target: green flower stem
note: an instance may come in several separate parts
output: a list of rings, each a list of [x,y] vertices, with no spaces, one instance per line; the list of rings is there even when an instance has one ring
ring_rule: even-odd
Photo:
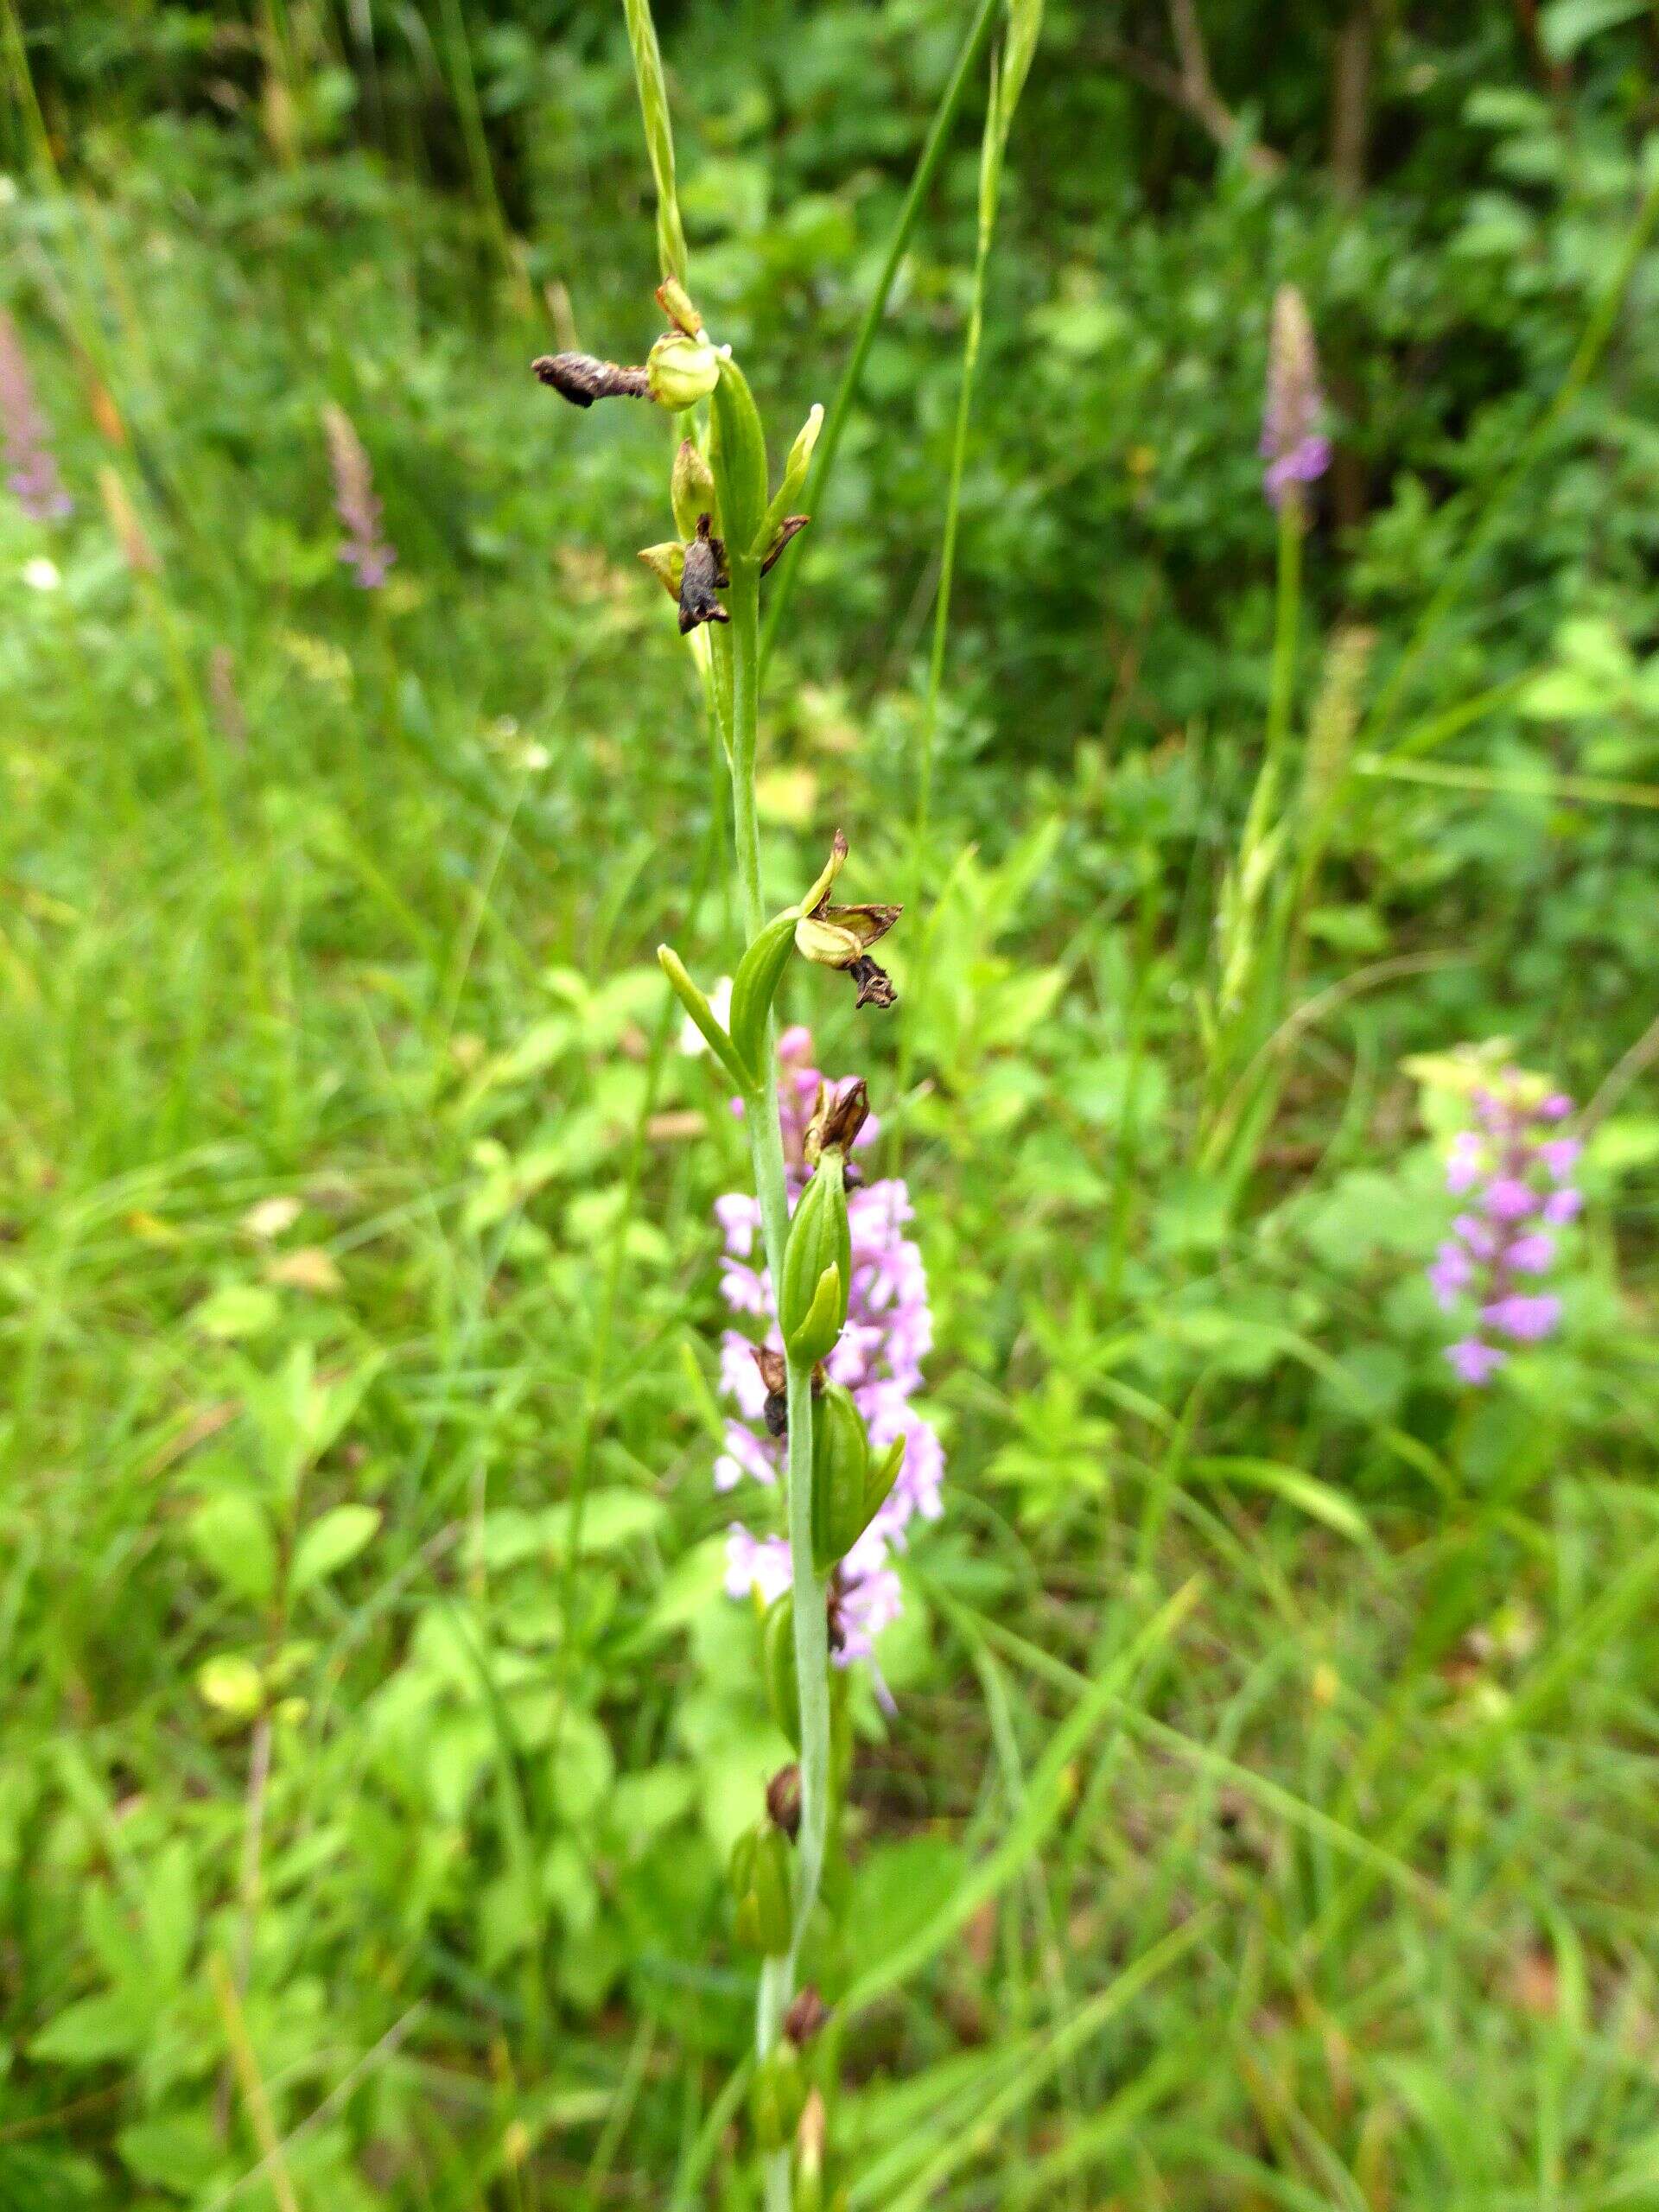
[[[793,1583],[795,1656],[800,1716],[801,1820],[797,1845],[793,1937],[789,1953],[764,1965],[757,2002],[756,2053],[763,2060],[776,2043],[793,1989],[799,1948],[817,1897],[823,1861],[829,1810],[830,1728],[827,1632],[823,1586],[814,1572],[811,1535],[812,1407],[810,1363],[791,1359],[788,1369],[788,1519]],[[730,735],[735,843],[747,936],[752,941],[765,919],[754,783],[757,746],[760,664],[759,576],[755,562],[733,556],[728,597],[732,703]],[[772,1052],[767,1051],[768,1080],[747,1102],[746,1115],[766,1255],[774,1284],[781,1283],[789,1218],[782,1133]],[[767,2212],[787,2212],[790,2198],[788,2153],[782,2151],[766,2162]]]
[[[1291,717],[1300,621],[1303,507],[1298,486],[1287,486],[1279,512],[1277,581],[1269,697],[1262,769],[1252,801],[1246,832],[1247,845],[1259,841],[1269,830]]]

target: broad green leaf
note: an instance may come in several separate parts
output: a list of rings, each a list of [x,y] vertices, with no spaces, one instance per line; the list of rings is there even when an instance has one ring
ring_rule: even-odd
[[[1552,0],[1538,15],[1540,40],[1553,60],[1565,61],[1592,38],[1605,30],[1631,22],[1648,12],[1649,0]]]
[[[137,1987],[84,1998],[58,2014],[29,2044],[29,2054],[37,2063],[89,2066],[138,2055],[150,2046],[156,2031],[154,1995]]]

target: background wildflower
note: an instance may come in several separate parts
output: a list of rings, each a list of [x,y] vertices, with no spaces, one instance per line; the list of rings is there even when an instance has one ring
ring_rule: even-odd
[[[11,316],[0,308],[0,442],[3,443],[6,483],[26,512],[37,522],[61,519],[73,512],[73,502],[64,487],[51,447],[49,427],[39,406],[29,364],[16,326]]]
[[[1294,286],[1282,285],[1274,296],[1270,332],[1267,391],[1260,450],[1267,466],[1263,478],[1267,496],[1274,507],[1281,505],[1292,486],[1316,481],[1329,467],[1332,447],[1321,427],[1325,411],[1313,333],[1304,302]]]
[[[1560,1324],[1561,1300],[1535,1285],[1554,1263],[1558,1246],[1552,1230],[1575,1217],[1582,1196],[1569,1179],[1581,1154],[1579,1139],[1545,1134],[1573,1110],[1565,1094],[1537,1095],[1537,1085],[1515,1069],[1472,1094],[1475,1126],[1453,1138],[1446,1164],[1446,1189],[1473,1202],[1452,1218],[1451,1236],[1440,1243],[1427,1275],[1439,1303],[1448,1313],[1472,1305],[1475,1325],[1447,1348],[1446,1357],[1460,1380],[1474,1385],[1484,1384],[1510,1356],[1505,1344],[1539,1343]]]
[[[336,512],[347,536],[339,550],[339,558],[353,570],[355,582],[365,590],[383,587],[397,554],[381,533],[382,503],[373,492],[371,461],[352,423],[342,409],[331,403],[323,408],[324,423],[334,480]]]
[[[884,1178],[849,1192],[853,1276],[846,1328],[825,1362],[826,1376],[851,1392],[876,1452],[902,1436],[906,1452],[893,1490],[838,1569],[830,1594],[832,1645],[841,1664],[869,1656],[874,1640],[901,1609],[902,1592],[891,1555],[906,1546],[910,1522],[939,1516],[944,1459],[936,1432],[913,1408],[933,1333],[925,1272],[919,1249],[905,1232],[912,1213],[907,1186],[900,1178]],[[735,1408],[714,1472],[717,1488],[732,1491],[747,1479],[776,1486],[785,1463],[785,1443],[767,1433],[764,1416],[767,1389],[753,1358],[754,1337],[734,1328],[722,1337],[720,1362],[722,1392]],[[757,1261],[760,1219],[758,1201],[747,1192],[732,1192],[717,1198],[714,1210],[724,1239],[721,1292],[734,1313],[766,1323],[765,1343],[779,1347],[771,1274]],[[779,1096],[791,1204],[806,1185],[805,1136],[824,1079],[812,1062],[811,1034],[798,1027],[781,1037]],[[729,1530],[726,1586],[736,1597],[757,1589],[768,1603],[790,1586],[789,1548],[781,1537],[759,1536],[739,1522]],[[855,1141],[854,1154],[868,1150],[880,1131],[876,1116],[868,1116]]]

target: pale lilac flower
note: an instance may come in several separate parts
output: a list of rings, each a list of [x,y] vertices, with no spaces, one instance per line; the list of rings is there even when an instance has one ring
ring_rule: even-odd
[[[1473,1131],[1460,1132],[1453,1140],[1448,1156],[1446,1174],[1446,1189],[1455,1194],[1465,1193],[1479,1179],[1482,1163],[1482,1146],[1478,1135]]]
[[[1471,1255],[1462,1244],[1452,1239],[1440,1243],[1435,1262],[1428,1270],[1428,1278],[1441,1309],[1449,1312],[1455,1306],[1459,1294],[1469,1285],[1473,1271],[1473,1262]]]
[[[1446,1357],[1460,1380],[1482,1386],[1510,1355],[1483,1332],[1520,1344],[1537,1343],[1554,1332],[1561,1318],[1561,1300],[1553,1293],[1521,1289],[1516,1279],[1543,1275],[1555,1261],[1556,1240],[1549,1231],[1571,1221],[1581,1207],[1581,1194],[1567,1180],[1581,1154],[1580,1139],[1542,1134],[1571,1114],[1573,1103],[1561,1092],[1535,1097],[1535,1084],[1511,1069],[1471,1100],[1477,1127],[1458,1134],[1449,1149],[1446,1171],[1446,1188],[1458,1196],[1473,1192],[1473,1209],[1454,1216],[1452,1237],[1441,1243],[1427,1275],[1441,1310],[1454,1311],[1467,1298],[1477,1317],[1474,1330],[1447,1348]],[[1541,1223],[1510,1236],[1516,1224]]]
[[[1446,1356],[1462,1381],[1474,1385],[1483,1385],[1507,1359],[1508,1354],[1475,1337],[1460,1340],[1447,1347]]]
[[[0,308],[0,440],[3,444],[7,485],[30,518],[41,522],[62,519],[73,512],[73,503],[63,486],[50,444],[50,429],[36,399],[34,383],[19,331],[10,315]]]
[[[1260,452],[1267,465],[1263,478],[1267,497],[1274,507],[1281,506],[1293,486],[1313,482],[1325,473],[1331,460],[1331,443],[1321,429],[1325,411],[1313,327],[1300,292],[1292,285],[1281,285],[1274,297],[1270,329],[1266,400]]]
[[[1552,1333],[1560,1320],[1561,1300],[1552,1294],[1530,1295],[1512,1291],[1481,1308],[1481,1319],[1489,1326],[1518,1342],[1535,1342]]]
[[[1535,1231],[1518,1238],[1506,1248],[1503,1255],[1505,1264],[1511,1271],[1529,1274],[1544,1273],[1553,1262],[1555,1249],[1555,1239],[1546,1231]]]
[[[353,425],[343,410],[331,403],[324,408],[324,423],[334,486],[336,512],[347,535],[337,557],[353,569],[356,583],[365,591],[383,588],[397,553],[381,534],[382,503],[374,493],[371,462]]]
[[[893,1492],[837,1571],[830,1599],[832,1646],[840,1664],[870,1656],[874,1640],[900,1611],[903,1592],[890,1557],[906,1547],[912,1521],[936,1519],[941,1513],[944,1454],[936,1432],[912,1408],[933,1336],[925,1272],[918,1247],[904,1233],[912,1211],[906,1184],[890,1178],[849,1188],[848,1207],[852,1264],[848,1324],[825,1363],[828,1376],[850,1391],[878,1452],[901,1435],[906,1450]],[[727,1491],[748,1478],[776,1487],[784,1471],[786,1445],[765,1431],[765,1396],[750,1337],[732,1330],[721,1338],[721,1389],[736,1408],[714,1470],[715,1487]],[[734,1192],[716,1199],[715,1210],[726,1247],[721,1263],[721,1293],[734,1313],[764,1319],[768,1344],[780,1350],[770,1275],[758,1249],[759,1208],[753,1198]],[[791,1204],[806,1185],[804,1137],[824,1079],[811,1064],[811,1034],[798,1027],[781,1037],[779,1096]],[[758,1586],[768,1600],[790,1584],[788,1545],[735,1525],[728,1541],[727,1588],[740,1596]],[[867,1148],[876,1128],[870,1116],[855,1142],[855,1151]]]
[[[1487,1187],[1482,1201],[1486,1211],[1494,1219],[1510,1223],[1522,1218],[1538,1209],[1541,1202],[1540,1195],[1521,1179],[1513,1175],[1497,1178]]]

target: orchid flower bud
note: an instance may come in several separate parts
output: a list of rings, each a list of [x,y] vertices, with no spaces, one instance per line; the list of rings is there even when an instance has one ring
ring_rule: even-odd
[[[891,1007],[897,998],[889,976],[868,956],[869,948],[888,932],[904,910],[898,905],[836,906],[827,897],[847,857],[848,845],[842,832],[836,831],[830,861],[804,902],[795,936],[796,948],[810,962],[849,971],[857,986],[856,1006]]]
[[[778,1726],[797,1751],[800,1749],[800,1704],[794,1659],[793,1591],[785,1589],[765,1612],[761,1630],[761,1668],[769,1709]]]
[[[805,423],[794,441],[786,461],[778,498],[781,508],[786,508],[798,495],[805,480],[811,457],[823,426],[825,413],[822,404],[815,404],[810,410]]]
[[[750,2112],[757,2143],[767,2153],[786,2148],[792,2138],[805,2104],[808,2085],[798,2050],[787,2038],[779,2042],[757,2067],[750,2088]]]
[[[691,439],[682,440],[674,462],[671,483],[671,499],[677,527],[684,540],[695,535],[700,513],[715,514],[715,490],[713,473],[707,461]]]
[[[646,367],[625,367],[579,353],[563,353],[538,358],[531,365],[534,375],[572,404],[586,410],[596,400],[613,397],[653,397]]]
[[[664,334],[652,346],[646,366],[650,395],[660,404],[678,411],[693,407],[713,391],[720,376],[720,358],[713,346],[679,329]]]
[[[782,1830],[766,1817],[739,1837],[730,1860],[730,1878],[736,1903],[734,1934],[744,1948],[762,1956],[776,1956],[788,1950],[792,1931],[791,1873],[789,1844]]]
[[[815,404],[790,450],[779,487],[768,505],[754,549],[755,556],[762,559],[764,570],[771,566],[807,517],[790,517],[789,511],[802,490],[823,420],[823,408]]]
[[[815,2087],[809,2091],[798,2126],[792,2173],[792,2202],[795,2212],[825,2212],[823,2171],[826,2128],[826,2113],[822,2093]],[[801,1995],[817,1997],[817,1992],[809,1984]]]

